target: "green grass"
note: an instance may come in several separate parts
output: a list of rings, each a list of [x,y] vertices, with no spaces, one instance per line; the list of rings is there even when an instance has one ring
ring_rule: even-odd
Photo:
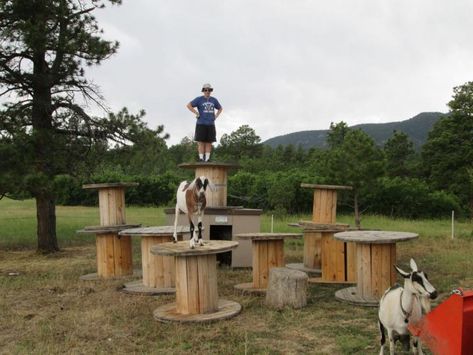
[[[219,295],[223,298],[234,300],[243,305],[243,312],[231,320],[199,325],[163,324],[153,320],[152,311],[159,306],[173,301],[173,296],[149,297],[127,295],[117,291],[122,281],[80,282],[77,277],[96,269],[94,236],[76,234],[76,230],[88,225],[98,225],[98,207],[57,207],[57,230],[61,252],[53,255],[35,254],[36,238],[35,206],[33,201],[16,201],[1,199],[0,204],[0,330],[0,353],[26,354],[37,353],[91,353],[214,354],[376,354],[379,350],[375,308],[356,307],[337,302],[333,295],[340,285],[313,285],[309,287],[308,305],[304,309],[275,311],[264,306],[264,298],[237,294],[233,288],[234,284],[251,281],[251,270],[219,268]],[[421,236],[415,241],[397,244],[399,264],[407,268],[409,258],[414,257],[421,268],[426,270],[443,298],[455,287],[473,288],[473,224],[467,221],[456,222],[456,239],[450,239],[450,220],[422,220],[414,221],[376,216],[364,216],[362,223],[363,228],[417,232]],[[163,209],[127,206],[127,222],[148,225],[161,225],[165,223]],[[301,220],[309,220],[311,215],[275,217],[273,230],[283,232],[299,231],[287,224]],[[287,260],[302,260],[302,240],[288,240],[285,244]],[[271,215],[262,215],[262,231],[271,231]],[[138,240],[134,240],[134,265],[140,267]],[[339,216],[338,222],[353,224],[353,216]],[[9,276],[13,272],[19,276]]]

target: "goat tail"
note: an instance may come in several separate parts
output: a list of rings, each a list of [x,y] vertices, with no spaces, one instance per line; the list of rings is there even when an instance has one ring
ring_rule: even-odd
[[[386,340],[385,335],[385,328],[379,319],[378,323],[379,321],[379,327],[381,335],[381,341],[380,339],[381,346],[384,346]]]

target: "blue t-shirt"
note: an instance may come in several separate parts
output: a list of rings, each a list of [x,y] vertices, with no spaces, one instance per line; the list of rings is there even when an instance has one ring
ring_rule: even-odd
[[[191,101],[191,106],[198,109],[199,115],[199,119],[197,120],[197,124],[208,125],[214,125],[215,117],[215,109],[220,111],[221,106],[217,99],[213,97],[206,98],[205,96],[200,96]]]

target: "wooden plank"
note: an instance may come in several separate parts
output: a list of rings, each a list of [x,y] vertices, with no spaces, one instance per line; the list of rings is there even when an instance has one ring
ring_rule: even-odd
[[[198,260],[200,256],[191,256],[186,258],[187,260],[187,287],[188,307],[187,314],[196,314],[200,313],[200,304],[206,300],[200,300],[199,285],[199,278],[202,276],[198,269]]]
[[[327,223],[326,220],[326,214],[327,194],[327,190],[322,190],[324,189],[320,190],[319,209],[318,222],[321,223]]]
[[[151,253],[156,255],[177,256],[184,256],[201,255],[222,253],[228,251],[232,250],[238,246],[238,241],[216,240],[206,240],[204,245],[196,247],[192,250],[189,246],[189,241],[180,241],[176,243],[168,242],[170,243],[162,243],[155,245],[151,247]]]
[[[259,280],[260,271],[259,268],[260,247],[259,247],[261,242],[256,241],[252,241],[252,269],[253,287],[255,288],[259,288],[260,281]]]
[[[393,265],[395,265],[397,264],[396,245],[394,242],[393,244],[389,244],[390,246],[390,263],[391,267],[390,268],[391,272],[390,283],[391,286],[395,284],[397,279],[397,274],[395,269]]]
[[[382,272],[383,263],[386,263],[386,261],[383,257],[383,249],[386,248],[382,245],[377,245],[373,244],[371,247],[371,286],[372,294],[375,298],[379,299],[386,289],[385,280],[383,277]]]
[[[208,279],[208,272],[209,274],[208,265],[208,260],[207,256],[196,256],[191,258],[195,260],[197,264],[197,270],[194,270],[197,281],[197,294],[198,306],[197,313],[208,313],[210,309],[212,312],[214,305],[209,305],[209,292],[210,294]]]
[[[314,190],[313,205],[313,216],[312,218],[313,222],[320,222],[320,206],[321,194],[321,190]]]
[[[330,221],[331,224],[335,224],[336,222],[337,203],[337,192],[336,190],[332,190],[331,212]]]
[[[175,261],[176,263],[176,312],[182,314],[189,314],[188,309],[189,309],[188,302],[188,295],[187,272],[187,264],[186,257],[176,257]]]
[[[115,190],[116,206],[116,220],[115,224],[124,224],[126,220],[125,205],[125,192],[123,188],[117,188],[113,190]]]
[[[149,253],[149,246],[148,242],[149,238],[147,237],[142,237],[141,240],[141,251],[142,267],[143,279],[143,283],[145,286],[154,287],[153,284],[152,280],[150,278],[150,274],[149,270],[152,269],[152,260]]]
[[[153,270],[155,287],[158,288],[162,288],[169,287],[171,286],[166,286],[164,272],[165,267],[165,263],[164,258],[169,258],[169,257],[158,255],[153,255],[150,257],[153,257],[155,261]],[[156,245],[162,243],[162,237],[153,237],[152,244],[150,247],[154,245]]]
[[[322,242],[321,244],[322,246],[322,280],[326,281],[331,280],[330,276],[329,275],[329,267],[331,255],[330,245],[330,241],[328,237],[323,233],[321,238]]]
[[[347,269],[347,281],[350,282],[356,282],[357,278],[357,271],[356,256],[356,252],[357,244],[355,243],[346,243],[347,253],[346,257]]]
[[[332,215],[333,201],[333,199],[334,191],[329,190],[325,190],[326,196],[326,207],[324,211],[324,220],[328,223],[333,223],[335,222]]]
[[[323,185],[315,184],[301,183],[301,185],[300,186],[304,188],[311,188],[317,190],[323,189],[328,190],[351,190],[353,189],[352,186],[334,185]]]
[[[106,264],[105,262],[104,276],[107,277],[111,277],[115,276],[115,268],[114,241],[114,236],[112,235],[104,235],[104,242],[105,256]]]
[[[361,257],[362,271],[363,271],[361,279],[361,293],[362,297],[368,299],[372,298],[371,281],[372,274],[371,265],[371,244],[363,244],[361,248]],[[360,284],[360,278],[356,281]]]
[[[131,238],[126,236],[119,238],[116,234],[113,238],[113,245],[114,247],[113,256],[115,271],[115,276],[128,275],[132,275],[132,263],[131,242]]]
[[[163,287],[166,288],[170,288],[175,287],[175,257],[171,256],[162,256],[163,264],[163,271],[162,269],[163,276]]]
[[[346,280],[345,269],[345,243],[334,239],[332,238],[334,244],[336,252],[335,257],[335,270],[336,280],[341,280],[345,281]]]
[[[108,206],[107,200],[108,198],[108,193],[106,189],[101,189],[103,190],[99,190],[99,211],[100,225],[103,226],[108,226],[110,225],[107,212]]]
[[[357,287],[356,285],[357,291],[357,296],[358,294],[361,298],[363,294],[363,272],[364,274],[363,267],[364,267],[363,260],[363,247],[367,247],[365,245],[359,244],[357,246],[356,254],[357,252],[356,258],[357,256]]]
[[[383,292],[392,285],[391,282],[391,270],[395,268],[391,265],[391,252],[390,247],[385,247],[383,248],[382,249],[382,258],[381,271],[380,269],[381,276],[380,276],[383,283],[383,288],[384,288]]]
[[[284,246],[284,241],[282,240],[275,240],[271,241],[268,241],[268,273],[271,268],[278,267],[283,267],[284,265],[284,254],[283,250]]]
[[[98,276],[103,277],[105,272],[104,268],[106,263],[106,256],[103,244],[103,236],[97,234],[96,239],[96,252],[97,272]]]
[[[258,241],[259,245],[259,261],[258,259],[259,265],[259,272],[258,279],[257,288],[266,288],[268,283],[269,274],[268,259],[268,241]]]
[[[208,308],[207,312],[216,312],[219,307],[218,289],[217,284],[217,263],[215,254],[211,254],[206,256],[208,264],[207,270],[208,270],[207,278],[208,290]]]

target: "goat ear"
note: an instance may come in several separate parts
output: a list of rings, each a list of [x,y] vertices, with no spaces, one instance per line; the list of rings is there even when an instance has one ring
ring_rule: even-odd
[[[214,192],[218,189],[217,188],[210,180],[206,180],[208,181],[208,186],[212,192]]]
[[[410,275],[410,273],[408,273],[399,268],[397,265],[394,265],[395,268],[398,273],[404,278],[408,278]]]
[[[414,270],[415,272],[418,271],[418,268],[416,263],[412,257],[410,260],[410,266],[413,272]]]

